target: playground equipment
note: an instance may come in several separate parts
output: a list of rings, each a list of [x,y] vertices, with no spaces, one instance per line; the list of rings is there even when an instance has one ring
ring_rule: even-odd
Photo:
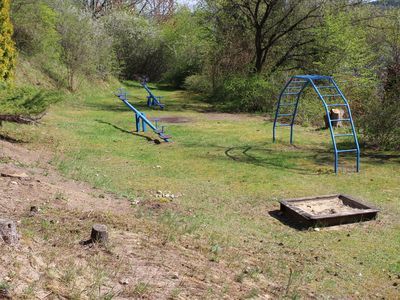
[[[356,153],[356,169],[358,173],[360,169],[360,150],[349,104],[342,92],[335,81],[331,76],[311,75],[302,75],[300,76],[294,76],[288,81],[280,94],[275,115],[273,127],[273,142],[276,142],[276,127],[285,126],[290,126],[290,143],[293,144],[293,130],[295,119],[297,113],[299,100],[301,95],[306,87],[311,86],[316,92],[325,107],[326,116],[329,127],[333,145],[335,159],[334,166],[335,173],[338,173],[339,153]],[[340,134],[335,134],[333,124],[339,122],[350,123],[352,133]],[[347,137],[352,137],[354,147],[349,149],[338,149],[337,144],[337,138]],[[346,117],[339,119],[331,119],[331,115],[329,110],[334,107],[342,107],[346,108]],[[278,123],[278,118],[289,122],[283,123]]]
[[[147,126],[149,126],[154,132],[155,133],[160,136],[160,138],[167,142],[171,139],[171,135],[166,135],[164,131],[164,126],[162,126],[160,130],[158,127],[158,120],[155,120],[155,125],[148,119],[147,118],[144,113],[141,112],[137,109],[128,101],[126,89],[120,88],[117,93],[116,95],[120,100],[124,102],[126,106],[132,110],[135,114],[136,133],[141,131],[146,132],[147,130]]]
[[[160,103],[162,96],[155,96],[152,92],[147,85],[148,80],[147,78],[143,78],[141,81],[141,84],[148,93],[147,100],[147,106],[149,107],[154,106],[158,106],[162,109],[164,109],[165,105]]]

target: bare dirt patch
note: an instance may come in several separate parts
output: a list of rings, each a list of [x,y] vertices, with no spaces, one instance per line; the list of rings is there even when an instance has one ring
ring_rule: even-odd
[[[250,115],[251,114],[237,113],[223,113],[211,112],[207,112],[202,115],[203,116],[208,120],[223,121],[227,120],[236,121],[253,119],[261,119],[265,118],[265,117]]]
[[[189,123],[194,121],[190,118],[186,117],[160,117],[158,118],[152,118],[151,121],[153,121],[158,120],[159,122],[166,123],[176,124],[183,123]]]
[[[88,184],[64,178],[48,163],[52,155],[46,151],[28,150],[18,145],[0,141],[0,173],[7,175],[0,177],[0,218],[6,218],[15,221],[21,236],[20,244],[14,248],[0,243],[0,285],[15,299],[237,299],[249,294],[256,286],[254,282],[246,281],[241,283],[234,279],[238,271],[230,268],[223,261],[213,262],[202,249],[197,247],[191,240],[174,243],[170,241],[167,231],[152,220],[136,216],[138,208],[133,206],[128,200],[94,188]],[[95,223],[106,224],[109,230],[109,245],[105,246],[92,245],[83,246],[78,243],[89,237],[91,226]],[[262,299],[269,299],[268,282],[264,281],[264,288],[259,289]],[[174,209],[174,204],[166,203],[168,209]],[[154,202],[149,201],[150,209],[159,209],[153,208]],[[34,215],[31,211],[32,206],[36,207]]]

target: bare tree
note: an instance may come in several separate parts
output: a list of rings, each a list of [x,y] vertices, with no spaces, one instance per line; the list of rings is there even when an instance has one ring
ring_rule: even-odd
[[[318,1],[302,0],[235,0],[230,2],[234,9],[239,10],[248,23],[253,34],[255,54],[254,71],[260,74],[268,57],[273,51],[276,46],[280,45],[285,38],[292,35],[292,39],[286,47],[282,47],[280,55],[274,58],[275,65],[271,66],[271,70],[277,68],[291,58],[295,58],[297,49],[303,48],[314,40],[306,35],[301,36],[301,32],[311,28],[315,25],[313,21],[319,17],[319,11],[325,1],[323,0]]]
[[[145,0],[140,3],[138,3],[138,6],[141,6],[139,12],[139,13],[144,14],[145,14],[154,18],[159,21],[162,21],[172,16],[173,13],[175,8],[175,1],[173,0]]]
[[[171,16],[175,8],[175,0],[79,0],[84,6],[92,12],[93,16],[97,17],[103,15],[111,10],[115,9],[124,8],[130,10],[139,14],[143,14],[152,17],[156,18],[158,20],[163,20]]]

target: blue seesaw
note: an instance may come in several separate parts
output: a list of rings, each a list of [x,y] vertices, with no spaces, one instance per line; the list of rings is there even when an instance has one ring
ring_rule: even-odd
[[[160,101],[162,97],[163,96],[155,96],[152,92],[147,85],[148,80],[147,76],[146,78],[143,78],[140,83],[148,93],[147,100],[147,106],[149,107],[154,106],[158,106],[162,109],[164,109],[165,105],[163,103],[162,105]]]
[[[130,109],[135,113],[136,132],[141,132],[139,131],[146,132],[147,130],[147,126],[149,126],[153,131],[155,133],[162,139],[166,142],[167,142],[171,139],[171,135],[166,135],[164,131],[164,126],[162,126],[160,130],[158,127],[158,120],[155,120],[155,125],[148,119],[147,118],[144,113],[141,112],[132,105],[128,100],[128,95],[126,90],[122,88],[120,88],[117,93],[116,96]]]

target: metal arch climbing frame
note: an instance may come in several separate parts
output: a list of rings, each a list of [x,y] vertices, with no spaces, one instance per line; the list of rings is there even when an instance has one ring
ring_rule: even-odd
[[[335,81],[331,76],[311,75],[292,76],[280,94],[275,115],[273,126],[273,142],[276,142],[276,127],[285,126],[290,127],[290,143],[293,144],[293,131],[295,119],[297,112],[299,100],[304,90],[307,86],[311,85],[324,105],[325,111],[328,121],[335,156],[334,169],[335,173],[338,173],[339,154],[341,153],[356,152],[356,171],[359,172],[360,168],[360,149],[353,120],[349,103]],[[336,138],[344,136],[352,136],[354,142],[355,148],[351,149],[338,149],[337,146]],[[349,122],[351,126],[351,134],[335,134],[332,124],[340,121],[345,122]],[[331,119],[329,111],[330,107],[346,107],[348,117],[340,119]],[[284,107],[293,107],[293,113],[280,113],[280,110]],[[326,99],[335,99],[336,97],[342,99],[341,103],[330,103],[330,101],[326,101]],[[288,123],[278,123],[278,119],[284,117],[292,120]],[[290,102],[284,101],[293,96],[296,98]],[[321,93],[321,90],[328,90],[328,94]],[[327,82],[327,84],[321,85],[316,82]]]

